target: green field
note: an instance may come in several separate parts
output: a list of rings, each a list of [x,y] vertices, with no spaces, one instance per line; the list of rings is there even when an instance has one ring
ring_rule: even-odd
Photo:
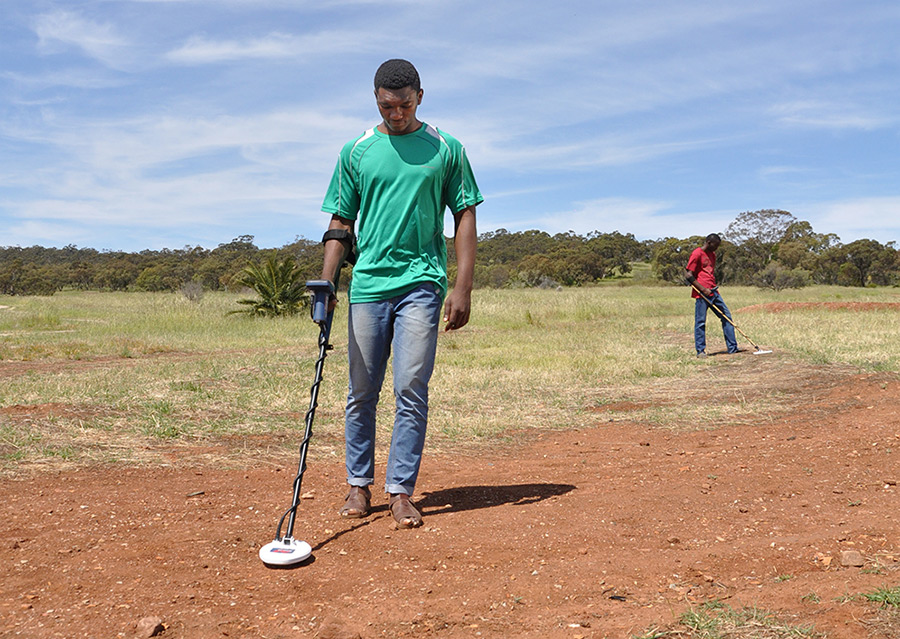
[[[308,403],[318,328],[306,317],[270,320],[227,315],[241,295],[209,294],[193,303],[180,294],[62,292],[51,297],[0,297],[0,463],[8,470],[25,463],[155,462],[160,448],[231,443],[223,461],[241,463],[256,456],[294,453]],[[557,290],[479,290],[474,293],[472,323],[461,332],[442,334],[432,392],[431,445],[478,446],[541,429],[579,428],[596,421],[597,409],[623,402],[638,404],[634,417],[672,429],[700,419],[750,420],[789,401],[775,393],[763,393],[751,401],[734,399],[743,392],[728,357],[694,358],[692,341],[693,305],[684,287],[612,286]],[[815,366],[845,366],[867,371],[900,371],[900,324],[896,308],[861,304],[900,304],[900,288],[815,287],[777,293],[733,286],[722,290],[739,326],[758,344],[775,352],[770,356]],[[334,454],[342,432],[342,409],[346,390],[345,307],[339,309],[316,424],[318,454]],[[694,379],[712,373],[722,378],[727,397],[698,406],[689,396]],[[711,324],[710,350],[723,349],[721,330]],[[828,302],[833,306],[763,307],[794,302]],[[382,424],[391,420],[390,389],[386,387]],[[741,348],[753,348],[739,336]]]

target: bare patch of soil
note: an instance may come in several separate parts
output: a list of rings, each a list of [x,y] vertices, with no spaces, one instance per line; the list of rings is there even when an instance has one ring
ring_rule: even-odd
[[[15,419],[31,420],[49,417],[79,418],[85,419],[102,415],[108,415],[113,413],[107,408],[102,408],[95,405],[76,405],[54,402],[37,405],[28,405],[14,404],[0,408],[0,415]]]
[[[767,360],[744,353],[704,372],[754,389],[754,375],[777,386],[776,368],[785,372],[792,401],[781,413],[749,423],[724,422],[686,433],[628,420],[645,400],[590,411],[580,431],[536,433],[518,444],[476,453],[447,450],[427,452],[417,497],[426,525],[413,531],[394,530],[383,496],[376,496],[374,512],[364,520],[341,520],[336,514],[344,493],[341,458],[313,444],[295,536],[313,545],[313,559],[294,569],[267,569],[256,556],[260,546],[273,538],[277,519],[288,505],[297,460],[282,456],[240,468],[201,464],[191,455],[173,454],[170,463],[133,467],[105,466],[53,472],[26,472],[0,481],[0,637],[133,637],[140,619],[160,617],[166,638],[261,637],[269,638],[474,637],[624,638],[673,624],[684,610],[716,598],[734,607],[756,606],[818,629],[832,639],[897,638],[898,626],[856,595],[900,583],[900,456],[900,384],[895,377],[807,367],[776,355]],[[843,566],[844,551],[858,551],[863,566]]]

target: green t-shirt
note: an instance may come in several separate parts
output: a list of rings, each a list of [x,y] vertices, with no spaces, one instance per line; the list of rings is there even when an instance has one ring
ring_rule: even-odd
[[[447,289],[446,263],[447,259],[443,228],[445,206],[455,213],[483,201],[462,144],[452,136],[424,123],[417,131],[404,135],[387,135],[373,128],[343,147],[322,207],[323,211],[355,222],[358,256],[354,266],[350,294],[350,303],[379,301],[400,295],[426,282],[434,282],[443,296]]]

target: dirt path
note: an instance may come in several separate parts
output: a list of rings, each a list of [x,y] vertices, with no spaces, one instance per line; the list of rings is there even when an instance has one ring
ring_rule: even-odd
[[[373,515],[356,523],[336,518],[344,472],[339,459],[324,456],[311,461],[295,537],[311,542],[315,555],[308,564],[284,571],[265,568],[256,556],[260,545],[272,539],[277,518],[288,504],[294,465],[219,470],[208,467],[94,468],[0,480],[0,637],[132,637],[137,620],[157,615],[166,627],[161,637],[199,638],[212,637],[479,637],[622,638],[674,623],[689,607],[717,597],[733,607],[758,606],[798,623],[813,624],[831,638],[896,637],[897,627],[878,630],[874,607],[853,596],[900,582],[900,466],[900,384],[893,377],[855,374],[818,387],[810,405],[766,424],[680,433],[594,414],[579,432],[544,433],[523,446],[504,448],[491,454],[427,454],[419,485],[426,526],[414,531],[394,531],[380,494]],[[864,566],[842,566],[842,550],[859,552]]]

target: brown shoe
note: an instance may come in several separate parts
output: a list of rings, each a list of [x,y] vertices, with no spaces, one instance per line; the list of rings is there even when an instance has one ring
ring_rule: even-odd
[[[346,497],[344,506],[339,510],[340,517],[353,519],[358,518],[362,518],[368,515],[371,507],[371,493],[368,486],[351,486],[349,491]]]
[[[418,510],[414,507],[408,495],[400,493],[401,494],[391,494],[389,501],[389,506],[391,513],[398,528],[414,528],[422,525],[422,517]]]

